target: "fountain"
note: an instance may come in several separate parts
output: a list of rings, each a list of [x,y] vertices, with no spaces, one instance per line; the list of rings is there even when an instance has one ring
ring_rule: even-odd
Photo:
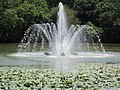
[[[120,53],[114,52],[109,52],[109,49],[106,53],[101,41],[101,40],[99,36],[93,28],[93,27],[86,25],[71,25],[70,28],[68,24],[67,16],[65,13],[64,8],[62,3],[59,3],[59,9],[57,22],[56,24],[52,23],[48,23],[36,24],[30,26],[25,32],[23,39],[22,39],[17,52],[10,54],[7,55],[1,64],[6,65],[6,62],[12,62],[8,64],[15,65],[20,65],[40,67],[42,69],[48,69],[67,70],[74,70],[76,69],[71,69],[70,65],[77,64],[82,63],[80,62],[87,63],[102,63],[100,62],[109,63],[115,63],[120,62]]]
[[[39,89],[46,90],[57,89],[78,90],[85,89],[85,90],[89,88],[96,90],[96,89],[105,90],[118,90],[120,87],[120,66],[119,68],[120,62],[120,52],[105,52],[104,48],[102,44],[99,36],[91,26],[85,25],[72,25],[69,27],[66,15],[64,9],[63,4],[59,2],[59,10],[58,15],[57,24],[52,23],[48,23],[36,24],[30,26],[25,33],[20,45],[19,46],[19,51],[15,52],[13,43],[11,47],[7,45],[3,44],[0,49],[4,51],[2,54],[0,51],[0,82],[2,82],[0,86],[1,90],[2,89],[8,88],[13,90],[16,89]],[[48,46],[46,50],[46,42]],[[8,50],[10,49],[5,47],[9,47],[12,49]],[[120,46],[119,48],[116,49],[120,49]],[[108,48],[111,49],[111,47]]]
[[[37,47],[38,42],[41,42],[41,48],[43,48],[45,43],[48,43],[49,45],[49,51],[45,52],[46,55],[50,55],[50,54],[59,56],[63,56],[72,54],[74,55],[78,55],[76,49],[75,51],[75,47],[80,47],[82,49],[84,46],[86,49],[86,51],[89,51],[90,47],[90,44],[92,44],[95,50],[98,51],[98,47],[100,51],[100,47],[102,51],[105,52],[104,48],[101,42],[99,37],[95,31],[91,29],[93,28],[87,25],[72,25],[69,27],[68,25],[67,16],[64,10],[64,7],[62,3],[60,1],[59,5],[59,9],[57,23],[58,24],[50,23],[35,24],[29,27],[25,33],[23,39],[21,40],[21,44],[19,46],[19,52],[26,52],[35,51],[36,45]],[[80,50],[80,52],[84,51],[85,50]],[[97,45],[96,43],[97,41]],[[86,48],[85,46],[86,44]]]

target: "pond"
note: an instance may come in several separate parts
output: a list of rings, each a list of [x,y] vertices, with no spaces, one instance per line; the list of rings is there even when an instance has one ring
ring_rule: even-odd
[[[18,53],[18,44],[13,43],[11,44],[0,44],[0,66],[22,66],[27,67],[25,66],[30,67],[38,67],[40,69],[68,69],[68,66],[72,64],[83,63],[120,63],[120,44],[104,44],[104,45],[106,52],[107,53],[96,52],[90,51],[92,52],[80,52],[79,55],[62,56],[51,56],[53,55],[47,56],[40,51],[36,52],[32,52]],[[46,47],[45,49],[47,50]]]
[[[45,55],[44,52],[48,50],[47,45],[44,51],[32,52],[18,52],[18,44],[0,44],[0,89],[13,90],[34,90],[64,90],[93,90],[119,90],[120,88],[120,44],[104,44],[106,51],[105,53],[101,52],[90,51],[88,52],[77,52],[78,55],[54,56],[56,55]]]

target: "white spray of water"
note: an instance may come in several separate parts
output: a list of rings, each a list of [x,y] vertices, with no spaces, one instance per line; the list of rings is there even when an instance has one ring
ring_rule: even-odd
[[[26,51],[30,51],[31,46],[32,47],[31,43],[33,43],[33,48],[34,50],[37,45],[38,40],[39,42],[39,38],[40,38],[42,45],[42,49],[44,46],[45,40],[47,39],[49,43],[49,47],[51,52],[52,52],[52,54],[56,55],[60,55],[62,54],[67,55],[71,53],[71,49],[72,49],[77,38],[76,37],[78,36],[82,39],[78,42],[81,43],[85,43],[85,41],[89,50],[89,43],[88,41],[91,40],[93,43],[95,50],[97,50],[97,48],[95,44],[93,39],[92,36],[94,33],[94,37],[95,35],[98,41],[99,44],[100,42],[100,46],[105,53],[105,51],[103,45],[101,44],[99,36],[94,32],[90,30],[90,26],[86,25],[71,25],[69,29],[67,21],[67,15],[65,13],[63,4],[60,1],[59,6],[59,10],[58,14],[57,25],[56,25],[53,23],[49,24],[49,23],[44,24],[46,23],[40,24],[35,24],[29,27],[27,31],[25,33],[24,37],[21,42],[20,46],[20,50],[19,51],[23,50],[24,49]],[[89,40],[88,39],[88,34],[89,36]]]

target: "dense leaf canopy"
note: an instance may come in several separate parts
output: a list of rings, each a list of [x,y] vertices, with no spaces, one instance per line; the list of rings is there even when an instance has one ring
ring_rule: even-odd
[[[102,42],[120,43],[120,0],[1,0],[0,3],[0,41],[1,43],[6,42],[20,42],[21,38],[22,38],[25,31],[29,26],[35,23],[52,22],[56,22],[57,17],[58,5],[59,2],[63,2],[67,14],[69,18],[69,21],[74,24],[87,24],[91,25],[96,28],[99,32],[103,32],[99,34],[101,34]]]

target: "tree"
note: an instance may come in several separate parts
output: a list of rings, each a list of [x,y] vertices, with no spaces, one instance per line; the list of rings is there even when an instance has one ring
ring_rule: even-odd
[[[75,0],[74,9],[75,10],[77,11],[77,16],[81,21],[84,25],[85,24],[90,21],[92,23],[96,26],[101,27],[104,31],[103,35],[102,36],[103,43],[104,42],[120,42],[118,39],[120,38],[119,34],[120,32],[119,25],[120,27],[119,23],[120,13],[120,1],[118,0]]]
[[[0,20],[1,18],[0,26],[1,30],[0,28],[0,42],[20,42],[21,39],[25,30],[31,25],[35,23],[38,23],[47,22],[49,18],[47,15],[48,9],[47,3],[43,0],[3,0],[0,2],[2,6],[1,7]],[[17,38],[14,38],[15,37]]]

